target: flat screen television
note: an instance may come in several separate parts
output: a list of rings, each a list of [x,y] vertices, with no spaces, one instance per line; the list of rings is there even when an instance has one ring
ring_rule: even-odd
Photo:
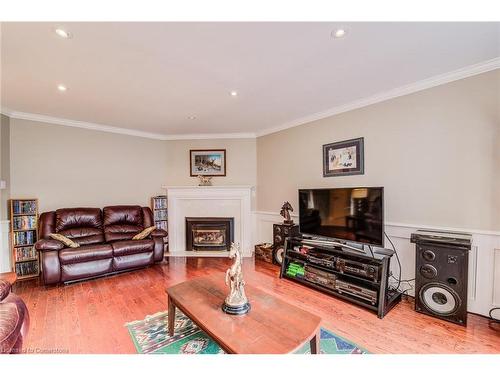
[[[357,187],[353,188],[299,189],[299,229],[301,234],[306,236],[370,244],[383,247],[384,243],[384,214],[383,187]]]

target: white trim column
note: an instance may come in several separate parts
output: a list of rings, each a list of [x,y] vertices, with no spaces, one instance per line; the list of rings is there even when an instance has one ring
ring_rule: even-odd
[[[7,272],[11,272],[11,258],[9,240],[9,220],[0,220],[0,273]]]

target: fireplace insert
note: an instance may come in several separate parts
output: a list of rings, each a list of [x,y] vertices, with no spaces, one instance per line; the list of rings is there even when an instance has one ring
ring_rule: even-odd
[[[186,251],[229,251],[234,238],[233,225],[234,227],[234,218],[216,217],[186,217]]]

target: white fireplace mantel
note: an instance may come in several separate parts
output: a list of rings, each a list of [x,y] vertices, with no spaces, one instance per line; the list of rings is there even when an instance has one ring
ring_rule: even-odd
[[[163,186],[167,193],[168,209],[169,254],[173,256],[199,255],[197,256],[210,255],[197,252],[186,252],[186,230],[185,217],[234,217],[234,242],[239,243],[243,251],[244,256],[252,256],[252,198],[254,190],[254,186]],[[216,253],[212,255],[222,255]]]

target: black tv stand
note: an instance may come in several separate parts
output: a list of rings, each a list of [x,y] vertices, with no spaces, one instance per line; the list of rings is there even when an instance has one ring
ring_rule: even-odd
[[[326,240],[322,238],[316,237],[303,237],[302,240],[303,244],[312,245],[322,245],[331,247],[336,248],[346,248],[355,251],[363,253],[365,253],[365,251],[363,250],[347,244],[346,243],[333,240]]]
[[[393,252],[388,249],[377,248],[366,250],[364,245],[362,249],[339,242],[297,237],[290,237],[285,240],[285,250],[279,278],[286,278],[336,297],[343,299],[376,312],[379,318],[383,318],[401,299],[401,293],[388,287],[390,262]]]

